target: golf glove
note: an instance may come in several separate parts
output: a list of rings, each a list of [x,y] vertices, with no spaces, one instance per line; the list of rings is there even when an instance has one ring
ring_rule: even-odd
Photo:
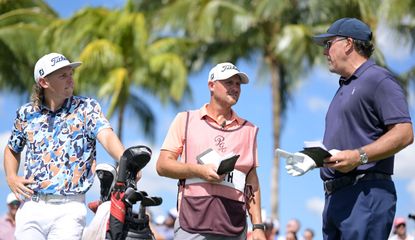
[[[288,152],[281,149],[276,149],[276,154],[279,159],[281,157],[286,159],[286,165],[285,167],[287,171],[287,173],[293,176],[300,176],[313,169],[317,166],[314,160],[308,156],[304,154],[299,152],[293,153]]]

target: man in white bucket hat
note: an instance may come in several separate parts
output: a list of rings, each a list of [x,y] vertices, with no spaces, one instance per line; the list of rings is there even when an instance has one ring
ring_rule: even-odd
[[[85,194],[92,185],[94,177],[94,169],[96,158],[96,140],[98,140],[107,152],[117,161],[125,149],[102,112],[99,103],[95,100],[87,97],[73,96],[74,85],[73,72],[76,67],[80,66],[82,62],[70,62],[64,55],[57,53],[50,53],[40,58],[35,65],[34,72],[35,86],[31,101],[18,109],[8,144],[5,150],[4,161],[7,182],[10,188],[23,202],[16,215],[16,239],[81,239],[86,220]],[[27,147],[23,176],[17,176],[22,150]]]

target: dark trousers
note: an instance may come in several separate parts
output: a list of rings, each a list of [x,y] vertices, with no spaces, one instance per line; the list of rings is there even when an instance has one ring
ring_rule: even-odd
[[[325,205],[323,213],[323,236],[325,240],[384,240],[388,239],[392,226],[395,214],[397,197],[394,183],[390,180],[370,180],[366,181],[358,181],[354,184],[346,186],[331,193],[326,195],[325,200]]]

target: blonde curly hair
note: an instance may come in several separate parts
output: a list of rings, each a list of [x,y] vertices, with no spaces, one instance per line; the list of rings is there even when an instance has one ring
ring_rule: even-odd
[[[31,101],[35,109],[39,110],[42,103],[42,102],[44,95],[44,89],[37,83],[35,84],[34,84],[32,88]]]

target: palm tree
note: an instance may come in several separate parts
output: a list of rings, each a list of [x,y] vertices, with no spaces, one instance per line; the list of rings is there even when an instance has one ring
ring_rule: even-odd
[[[33,84],[33,69],[34,63],[37,59],[38,55],[38,48],[36,42],[42,30],[52,21],[57,18],[57,14],[42,1],[38,0],[33,1],[25,0],[19,1],[7,0],[0,2],[0,50],[1,54],[0,63],[0,89],[8,88],[20,92],[25,92],[29,90]]]
[[[399,1],[399,4],[396,4],[396,1],[391,0],[386,2],[382,5],[385,13],[386,18],[388,25],[394,32],[396,39],[400,39],[394,44],[404,43],[411,47],[413,52],[415,49],[415,2],[410,0],[405,0]],[[408,91],[408,89],[411,81],[415,83],[415,64],[407,72],[402,74],[400,80]]]
[[[124,9],[111,11],[104,8],[87,8],[80,11],[67,20],[55,21],[43,34],[42,41],[47,48],[62,52],[73,58],[79,58],[83,61],[83,65],[75,75],[77,91],[87,92],[96,91],[99,97],[104,97],[109,100],[109,106],[108,117],[113,116],[114,112],[118,110],[118,126],[117,133],[121,139],[125,111],[127,106],[131,107],[143,124],[145,132],[150,137],[154,135],[154,116],[150,107],[138,94],[137,87],[145,90],[158,97],[163,103],[172,102],[179,104],[188,88],[187,83],[187,70],[184,60],[180,55],[178,48],[182,43],[181,39],[167,38],[154,38],[143,14],[131,11],[131,5],[128,1]]]

